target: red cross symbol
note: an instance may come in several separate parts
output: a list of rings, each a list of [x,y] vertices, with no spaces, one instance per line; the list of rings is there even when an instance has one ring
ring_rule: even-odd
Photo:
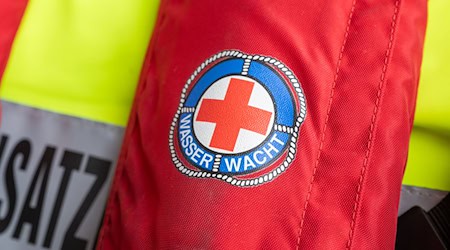
[[[229,151],[233,151],[238,138],[239,132],[241,128],[261,134],[265,135],[269,125],[272,113],[268,111],[254,107],[248,105],[252,91],[254,86],[253,82],[235,78],[231,78],[224,100],[210,99],[204,99],[199,109],[196,121],[211,122],[216,124],[211,141],[209,146]]]

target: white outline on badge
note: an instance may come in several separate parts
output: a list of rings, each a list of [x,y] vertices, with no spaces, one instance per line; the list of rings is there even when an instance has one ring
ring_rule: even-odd
[[[296,153],[297,141],[301,126],[306,118],[306,100],[302,89],[298,80],[292,71],[280,61],[272,57],[259,55],[249,55],[237,50],[227,50],[218,53],[205,60],[194,72],[187,81],[182,90],[179,106],[171,124],[169,135],[169,148],[173,163],[179,172],[190,177],[203,178],[213,178],[221,180],[238,187],[254,187],[271,181],[281,174],[286,171],[295,157]],[[213,166],[212,173],[200,170],[193,170],[185,166],[179,158],[174,145],[174,132],[179,118],[182,113],[191,112],[195,111],[195,108],[189,107],[184,107],[188,88],[201,71],[213,62],[224,57],[229,58],[240,58],[244,59],[243,69],[240,75],[247,76],[250,65],[252,61],[260,61],[279,69],[279,73],[282,73],[289,81],[297,95],[300,108],[298,115],[295,113],[295,123],[294,127],[288,127],[281,125],[274,124],[274,130],[285,132],[291,135],[291,139],[289,146],[283,154],[287,153],[285,160],[277,167],[271,171],[255,178],[245,179],[239,179],[227,174],[217,173],[220,162],[221,154],[216,154]]]

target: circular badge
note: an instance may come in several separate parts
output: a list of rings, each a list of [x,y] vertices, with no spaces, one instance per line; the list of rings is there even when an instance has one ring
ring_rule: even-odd
[[[294,159],[296,152],[297,141],[300,127],[306,116],[306,102],[299,81],[290,69],[278,60],[267,56],[245,54],[239,51],[223,51],[209,58],[196,69],[183,88],[179,107],[172,122],[169,138],[169,147],[173,162],[180,172],[190,177],[219,179],[238,187],[251,187],[271,181],[286,170]]]

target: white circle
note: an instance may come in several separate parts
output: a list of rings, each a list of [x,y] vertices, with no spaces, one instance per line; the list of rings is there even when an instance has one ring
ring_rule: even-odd
[[[244,152],[253,149],[262,143],[269,135],[273,127],[275,114],[273,101],[267,90],[259,83],[253,79],[242,75],[232,75],[220,79],[213,83],[205,92],[200,99],[196,107],[193,120],[193,128],[195,136],[203,146],[211,150],[211,151],[226,154],[235,154]],[[236,142],[232,150],[211,146],[211,142],[216,128],[216,123],[209,121],[198,121],[197,119],[199,112],[202,108],[203,100],[208,99],[224,101],[228,90],[229,84],[232,79],[238,79],[243,80],[253,85],[250,97],[248,101],[248,106],[264,111],[271,113],[270,118],[267,124],[267,128],[264,134],[243,128],[240,128],[236,139],[231,140]],[[217,112],[223,112],[225,116],[233,110],[214,110]],[[252,121],[251,122],[257,123],[260,121]]]

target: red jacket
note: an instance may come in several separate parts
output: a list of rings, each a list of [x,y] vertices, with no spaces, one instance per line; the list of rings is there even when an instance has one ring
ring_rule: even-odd
[[[148,52],[99,241],[97,249],[393,249],[394,245],[399,194],[413,118],[426,19],[426,1],[389,0],[383,1],[346,0],[336,1],[253,1],[162,1],[158,20]]]
[[[394,245],[399,195],[414,112],[426,19],[426,1],[393,0],[285,1],[248,0],[244,1],[194,1],[162,0],[158,19],[148,51],[98,243],[97,249],[393,249]],[[3,73],[14,37],[27,2],[0,0],[0,78]]]

